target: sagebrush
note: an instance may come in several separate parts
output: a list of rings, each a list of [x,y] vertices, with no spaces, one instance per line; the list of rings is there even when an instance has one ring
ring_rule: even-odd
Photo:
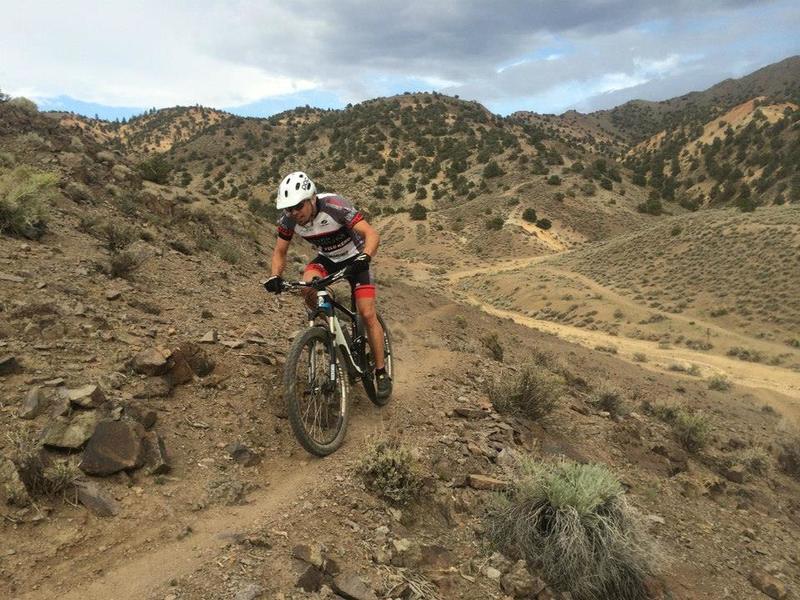
[[[401,445],[395,440],[378,442],[366,453],[357,469],[369,489],[385,499],[397,504],[407,504],[418,496],[422,487],[422,478],[416,461],[408,448]]]
[[[20,166],[8,171],[0,171],[0,233],[22,236],[31,239],[38,239],[46,232],[47,220],[47,204],[56,196],[57,175],[41,171],[25,166]]]
[[[494,546],[502,552],[541,566],[544,577],[552,586],[570,592],[575,600],[598,600],[612,598],[630,600],[647,598],[644,580],[654,572],[658,558],[653,546],[646,536],[635,511],[627,504],[622,485],[605,466],[593,464],[579,464],[567,461],[550,464],[523,458],[518,465],[518,476],[507,494],[498,496],[487,514],[489,535]]]
[[[525,367],[518,373],[508,373],[500,376],[489,388],[488,393],[493,406],[498,412],[513,414],[531,419],[538,419],[552,412],[558,405],[564,392],[564,379],[560,376],[539,365],[532,364]]]

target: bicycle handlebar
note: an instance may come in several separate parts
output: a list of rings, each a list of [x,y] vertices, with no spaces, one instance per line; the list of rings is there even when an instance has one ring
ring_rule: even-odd
[[[293,291],[300,288],[312,288],[318,291],[335,283],[346,277],[348,274],[348,269],[347,267],[335,273],[322,278],[316,278],[310,282],[302,281],[292,282],[282,281],[282,292],[286,292]]]

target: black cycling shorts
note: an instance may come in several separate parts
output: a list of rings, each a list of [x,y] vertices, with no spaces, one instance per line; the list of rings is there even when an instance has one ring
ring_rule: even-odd
[[[355,257],[339,262],[335,262],[328,258],[322,255],[318,255],[304,268],[304,273],[314,272],[319,274],[322,278],[340,271],[353,262]],[[368,270],[347,278],[356,299],[361,298],[376,298],[376,287],[372,275],[371,270]]]

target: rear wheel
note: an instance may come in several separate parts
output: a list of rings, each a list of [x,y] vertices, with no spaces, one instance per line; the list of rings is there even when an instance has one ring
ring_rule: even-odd
[[[387,404],[392,395],[382,398],[378,397],[374,376],[374,371],[375,367],[374,360],[369,343],[365,342],[364,352],[365,356],[366,372],[362,376],[362,380],[367,394],[370,400],[375,404],[379,406],[383,406]],[[384,357],[386,372],[393,381],[395,377],[395,362],[392,352],[391,335],[382,317],[378,313],[377,317],[384,333]],[[363,321],[360,326],[363,328]]]
[[[293,343],[288,355],[284,375],[284,384],[289,420],[296,438],[307,451],[317,456],[326,456],[339,448],[344,439],[349,413],[347,378],[342,367],[343,363],[340,356],[336,363],[335,380],[331,380],[332,358],[328,332],[320,327],[312,327],[300,334]]]

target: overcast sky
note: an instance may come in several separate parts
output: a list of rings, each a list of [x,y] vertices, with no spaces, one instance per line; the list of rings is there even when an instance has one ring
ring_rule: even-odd
[[[507,114],[517,110],[558,113],[573,107],[583,112],[614,106],[632,98],[663,99],[702,89],[728,77],[736,77],[800,52],[800,5],[797,0],[642,0],[526,1],[496,0],[401,0],[397,1],[297,0],[282,2],[271,0],[128,0],[121,2],[70,0],[0,0],[0,90],[36,100],[42,109],[63,109],[110,118],[132,115],[150,107],[201,104],[245,115],[267,115],[300,105],[340,108],[348,103],[410,91],[437,91],[479,101],[496,113]]]

